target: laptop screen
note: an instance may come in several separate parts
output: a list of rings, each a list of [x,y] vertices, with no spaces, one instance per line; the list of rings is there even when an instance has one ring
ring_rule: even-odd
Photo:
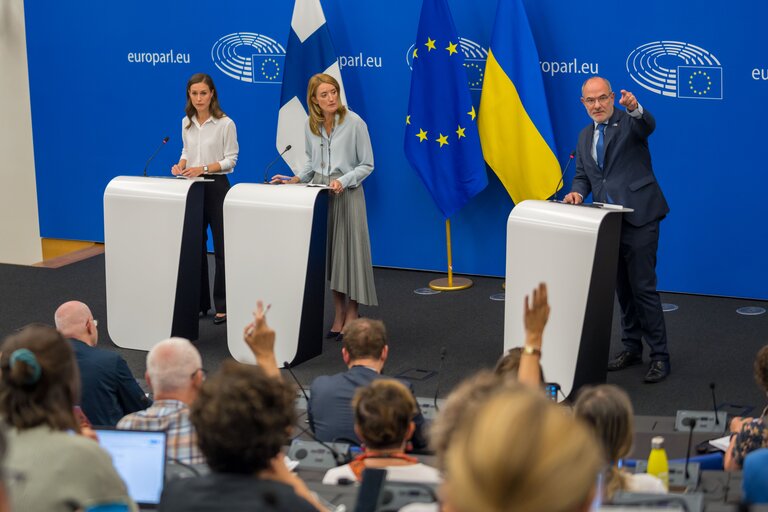
[[[129,496],[139,505],[155,505],[159,504],[164,482],[165,470],[166,432],[108,429],[96,428],[100,444],[111,456],[116,470],[126,484]]]

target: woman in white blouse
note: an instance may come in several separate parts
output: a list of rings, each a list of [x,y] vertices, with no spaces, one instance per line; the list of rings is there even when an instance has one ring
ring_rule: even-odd
[[[328,228],[327,275],[333,295],[335,311],[334,321],[326,337],[341,340],[341,331],[345,325],[358,317],[358,304],[377,306],[377,297],[374,283],[365,199],[362,183],[373,170],[373,153],[367,126],[360,116],[346,108],[341,101],[339,83],[333,76],[321,73],[315,75],[309,80],[307,94],[309,118],[305,128],[305,148],[307,161],[303,170],[296,176],[275,175],[271,183],[314,183],[328,186],[331,192],[329,205]]]
[[[226,304],[223,225],[223,202],[230,185],[227,175],[232,172],[237,162],[239,148],[235,124],[220,108],[217,92],[211,77],[203,73],[197,73],[190,78],[187,84],[187,101],[182,126],[183,150],[179,161],[172,169],[172,174],[193,178],[203,175],[214,183],[206,183],[204,191],[203,256],[201,278],[200,312],[205,316],[210,308],[207,256],[207,229],[209,225],[212,231],[215,260],[215,273],[213,293],[216,314],[213,322],[220,325],[226,321]]]

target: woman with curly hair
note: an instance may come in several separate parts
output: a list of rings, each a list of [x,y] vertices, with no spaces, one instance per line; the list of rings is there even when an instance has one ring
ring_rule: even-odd
[[[176,480],[165,486],[160,505],[160,511],[167,512],[224,511],[313,512],[324,509],[301,480],[286,467],[281,449],[288,443],[290,430],[295,421],[294,401],[295,395],[293,388],[274,376],[270,376],[264,368],[227,361],[215,375],[204,383],[198,396],[191,408],[190,419],[197,432],[200,447],[212,472],[204,476]]]
[[[742,468],[746,456],[751,452],[761,448],[768,448],[768,407],[766,407],[759,418],[745,418],[737,417],[732,420],[730,425],[731,437],[731,442],[724,458],[724,466],[726,470],[738,470]],[[755,359],[753,368],[755,380],[765,393],[768,394],[768,344],[759,350]]]

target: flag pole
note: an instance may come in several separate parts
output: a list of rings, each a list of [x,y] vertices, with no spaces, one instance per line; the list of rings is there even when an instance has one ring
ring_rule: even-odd
[[[436,279],[429,283],[429,287],[434,290],[443,291],[454,291],[466,289],[472,286],[473,284],[472,280],[467,278],[459,277],[454,278],[453,272],[450,223],[450,219],[446,218],[446,235],[447,251],[448,277]]]

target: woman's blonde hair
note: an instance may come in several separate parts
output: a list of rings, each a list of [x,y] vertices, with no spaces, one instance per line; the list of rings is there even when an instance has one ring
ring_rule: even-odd
[[[445,470],[445,458],[452,439],[463,418],[474,415],[477,409],[490,397],[506,385],[514,387],[518,384],[503,379],[493,372],[486,370],[482,370],[462,381],[450,394],[430,427],[429,440],[431,448],[435,451],[437,466],[440,470]]]
[[[606,457],[611,465],[606,474],[604,489],[605,498],[610,500],[617,490],[626,489],[626,481],[616,463],[628,454],[632,447],[634,433],[633,428],[633,408],[629,397],[625,391],[614,385],[606,385],[586,387],[580,391],[574,407],[575,414],[593,428],[596,435],[602,443]]]
[[[600,447],[589,428],[567,411],[532,390],[519,388],[502,390],[492,396],[470,417],[466,417],[450,442],[446,459],[448,500],[454,509],[463,512],[479,510],[486,512],[568,512],[586,509],[592,497],[598,473],[604,463]]]
[[[339,83],[333,76],[322,73],[318,73],[311,77],[308,84],[307,95],[307,104],[309,112],[309,124],[311,132],[320,137],[320,127],[324,121],[324,113],[315,99],[317,90],[321,84],[331,84],[335,89],[339,96],[339,101],[336,113],[339,117],[339,124],[343,123],[347,109],[341,102],[341,91]]]

